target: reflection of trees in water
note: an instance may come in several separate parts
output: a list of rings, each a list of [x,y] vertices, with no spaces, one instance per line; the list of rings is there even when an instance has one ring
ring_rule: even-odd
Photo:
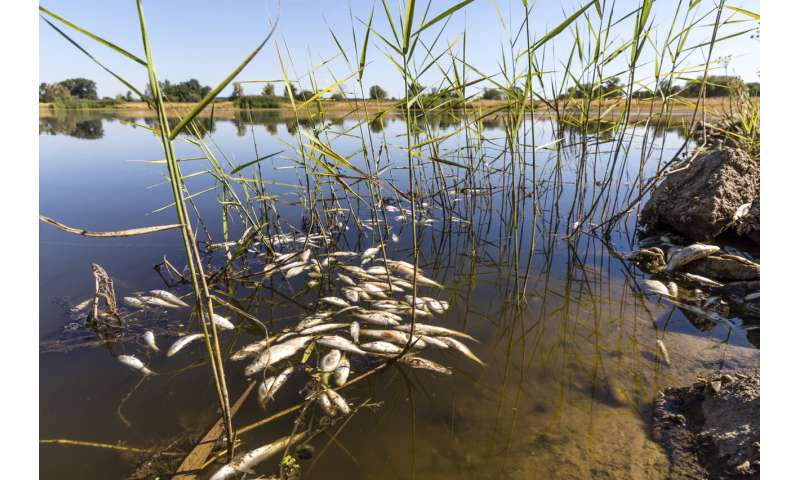
[[[101,118],[84,118],[73,116],[55,116],[53,117],[40,117],[39,124],[39,134],[52,135],[66,135],[83,139],[101,139],[104,135],[103,124]]]
[[[196,117],[193,123],[196,125],[201,137],[205,137],[207,134],[212,133],[216,130],[216,124],[217,120],[210,117]],[[146,125],[152,128],[156,128],[158,126],[158,122],[156,118],[145,118],[141,121]],[[169,118],[168,121],[170,129],[174,128],[178,123],[180,119],[176,118]],[[196,132],[191,131],[191,135]]]

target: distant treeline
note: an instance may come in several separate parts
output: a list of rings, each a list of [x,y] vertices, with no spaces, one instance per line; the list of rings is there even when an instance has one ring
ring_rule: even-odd
[[[119,94],[115,98],[108,97],[98,98],[95,81],[83,78],[74,78],[55,83],[41,83],[39,89],[39,101],[66,107],[101,107],[142,100],[134,97],[129,90],[125,95]],[[290,95],[297,101],[303,102],[313,98],[315,93],[308,90],[301,90],[292,84],[290,88],[284,87],[281,95],[277,95],[274,83],[267,83],[259,95],[245,95],[241,83],[234,83],[232,95],[228,98],[218,97],[216,101],[231,101],[239,108],[262,109],[279,108],[290,101]],[[434,87],[428,88],[415,82],[407,87],[408,96],[428,108],[453,108],[464,104],[463,91],[452,88],[438,89]],[[625,96],[628,90],[617,76],[595,84],[580,84],[569,87],[557,99],[606,98],[620,98]],[[754,97],[760,96],[760,82],[745,83],[740,77],[718,75],[708,77],[705,89],[705,97],[723,97],[743,91]],[[211,91],[211,87],[201,84],[196,78],[176,83],[165,80],[160,83],[162,94],[168,102],[198,102]],[[701,94],[702,81],[702,77],[679,84],[671,81],[662,81],[653,89],[638,89],[632,92],[632,98],[645,98],[675,96],[695,98]],[[485,100],[507,100],[511,95],[518,96],[525,94],[519,86],[512,89],[485,88],[480,97]],[[394,100],[379,84],[369,87],[368,99],[373,100]],[[319,99],[336,101],[361,99],[336,92]],[[149,85],[143,90],[146,97],[152,97]]]

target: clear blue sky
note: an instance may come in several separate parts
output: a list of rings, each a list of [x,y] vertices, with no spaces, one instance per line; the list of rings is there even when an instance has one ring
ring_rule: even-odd
[[[276,15],[280,5],[280,21],[274,40],[287,43],[292,50],[295,78],[299,78],[315,66],[339,54],[328,30],[329,25],[343,43],[351,62],[356,61],[351,30],[350,9],[354,16],[365,21],[373,4],[371,0],[330,1],[298,0],[234,0],[228,1],[192,0],[144,0],[144,7],[159,77],[173,82],[194,78],[213,87],[227,75],[264,37],[267,31],[267,19]],[[522,9],[520,0],[476,0],[453,17],[434,51],[438,54],[467,27],[467,61],[485,73],[498,73],[502,50],[508,51],[510,39],[519,28]],[[42,0],[41,4],[77,24],[143,57],[134,0]],[[118,81],[98,67],[40,19],[40,81],[53,82],[72,77],[85,77],[97,81],[100,96],[112,96],[127,90]],[[717,45],[713,57],[731,55],[727,73],[740,75],[747,81],[759,81],[759,41],[744,35]],[[381,50],[389,51],[374,34],[366,57],[369,63],[364,78],[365,85],[380,84],[394,96],[402,96],[403,84],[395,69]],[[538,0],[531,17],[531,28],[534,38],[542,35],[582,5],[585,0]],[[67,30],[81,44],[113,70],[143,89],[146,82],[146,74],[143,68],[85,37]],[[265,80],[282,78],[273,41],[239,76],[237,80]],[[657,0],[653,8],[658,42],[664,41],[677,0]],[[560,62],[566,61],[573,41],[566,30],[548,50],[546,62],[549,69],[560,70]],[[339,80],[351,72],[340,56],[315,72],[321,88],[333,83],[331,70]],[[378,0],[373,23],[377,31],[390,36],[390,28]],[[693,34],[689,44],[702,42],[710,36],[710,16]],[[727,26],[726,34],[755,24],[746,17],[729,10],[726,16],[749,21]],[[617,45],[631,37],[628,24],[621,24],[611,34]],[[458,0],[433,0],[429,18],[454,4]],[[751,0],[734,0],[728,4],[758,12],[758,3]],[[617,0],[617,12],[629,12],[640,2]],[[607,73],[624,70],[624,59],[619,59],[608,66]],[[702,0],[697,12],[706,12],[714,7],[713,0]],[[399,19],[402,7],[397,0],[386,0]],[[641,78],[652,76],[653,64],[649,62],[642,67]],[[355,19],[359,49],[364,33],[364,26]],[[433,28],[423,34],[424,39],[431,42],[439,29]],[[417,2],[417,26],[427,2]],[[262,86],[245,85],[246,93],[257,93]],[[694,57],[686,65],[701,63],[700,57]],[[427,78],[438,77],[434,67]],[[418,48],[416,56],[422,59],[423,50]],[[498,15],[498,9],[503,13],[503,23]]]

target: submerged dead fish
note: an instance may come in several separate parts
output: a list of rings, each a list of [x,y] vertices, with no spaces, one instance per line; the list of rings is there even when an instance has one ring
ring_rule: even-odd
[[[160,298],[166,301],[185,308],[190,308],[190,305],[181,299],[177,296],[168,291],[162,290],[150,290],[148,293],[153,296]]]
[[[262,462],[267,460],[277,454],[281,453],[294,444],[304,439],[308,434],[308,432],[303,432],[284,437],[276,441],[243,454],[236,457],[229,463],[220,468],[209,480],[226,480],[241,475],[242,473],[251,472],[253,467]]]
[[[138,298],[134,297],[123,297],[123,302],[127,305],[134,308],[146,308],[147,304],[145,302]]]
[[[435,362],[424,358],[413,356],[405,356],[399,359],[399,362],[406,364],[413,368],[430,370],[434,372],[446,375],[451,375],[452,371],[451,369]]]
[[[167,353],[167,357],[171,357],[177,353],[187,345],[194,341],[204,337],[203,333],[197,333],[184,336],[175,341],[169,349]]]
[[[273,399],[275,394],[283,385],[294,371],[294,367],[290,366],[277,375],[269,378],[259,384],[258,395],[259,403],[264,407],[269,401]]]
[[[485,363],[481,360],[465,345],[459,341],[455,339],[448,337],[440,337],[440,341],[441,340],[446,343],[451,347],[457,350],[468,358],[476,362],[482,366],[485,366]]]
[[[118,361],[129,367],[142,372],[145,375],[155,375],[155,373],[147,368],[142,361],[134,356],[126,355],[117,356]]]
[[[143,338],[147,346],[153,350],[153,351],[158,352],[159,350],[158,346],[156,345],[154,333],[151,331],[147,331],[143,334]]]

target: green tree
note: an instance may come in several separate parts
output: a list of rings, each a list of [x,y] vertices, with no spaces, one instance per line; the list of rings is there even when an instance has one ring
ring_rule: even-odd
[[[744,83],[740,77],[734,76],[716,75],[712,75],[707,78],[705,94],[706,97],[719,97],[728,96],[731,92],[746,88]],[[688,81],[684,89],[682,90],[681,95],[687,97],[699,97],[702,84],[702,77],[698,77],[697,79]]]
[[[289,87],[284,87],[283,96],[283,97],[288,98],[291,90],[291,97],[296,98],[298,94],[298,91],[296,86],[290,83]]]
[[[69,90],[64,86],[59,83],[55,84],[49,84],[42,82],[39,87],[39,101],[42,102],[49,103],[56,102],[68,99],[71,97]]]
[[[275,88],[274,84],[270,83],[267,83],[262,90],[262,96],[274,97],[275,95]]]
[[[344,95],[342,93],[338,92],[334,93],[330,96],[331,101],[332,100],[337,101],[341,101],[345,99]]]
[[[230,99],[234,100],[242,97],[243,95],[243,89],[240,82],[235,82],[233,85],[233,91],[231,97],[230,95]]]
[[[387,96],[387,92],[383,88],[378,85],[374,85],[369,88],[369,98],[375,100],[384,100]]]
[[[69,92],[70,96],[80,99],[91,100],[97,100],[97,93],[96,84],[94,81],[84,78],[72,78],[59,82],[59,84],[66,88]]]
[[[499,89],[493,88],[485,88],[482,97],[485,100],[502,100],[504,97],[503,93]]]

